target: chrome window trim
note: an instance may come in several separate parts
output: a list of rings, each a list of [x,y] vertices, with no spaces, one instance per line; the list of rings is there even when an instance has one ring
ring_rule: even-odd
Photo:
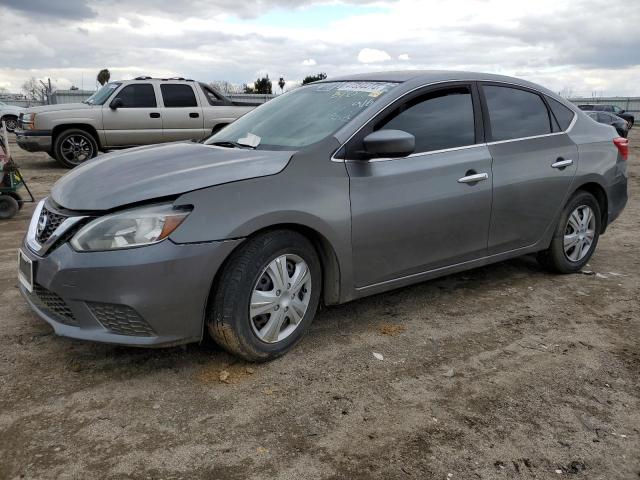
[[[373,163],[386,161],[393,160],[398,160],[410,158],[414,158],[431,155],[469,149],[474,148],[481,147],[485,147],[488,145],[485,143],[479,143],[470,145],[430,151],[414,153],[404,157],[389,157],[375,158],[364,160],[364,162]],[[345,159],[344,162],[363,162],[362,160]],[[336,159],[337,162],[339,159]]]
[[[376,162],[392,160],[398,160],[402,158],[408,158],[430,154],[444,153],[457,150],[479,146],[488,146],[505,143],[541,138],[558,135],[567,134],[573,129],[578,117],[577,113],[573,109],[569,109],[573,112],[573,118],[567,129],[559,132],[526,137],[520,137],[513,139],[479,143],[473,145],[432,151],[415,153],[405,157],[360,160],[338,159],[334,157],[342,148],[366,126],[374,119],[371,118],[361,126],[343,143],[335,150],[330,159],[333,162],[339,163],[352,162]],[[548,96],[548,94],[535,88],[506,81],[492,80],[466,79],[452,79],[448,80],[435,82],[419,86],[407,92],[396,100],[399,101],[418,90],[436,85],[464,82],[489,83],[500,84],[522,89],[528,89],[535,92],[540,95]],[[545,107],[549,110],[545,102]]]

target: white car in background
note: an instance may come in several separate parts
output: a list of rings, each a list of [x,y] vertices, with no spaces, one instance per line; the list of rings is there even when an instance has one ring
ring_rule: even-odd
[[[0,100],[0,123],[4,121],[9,132],[13,132],[17,128],[18,124],[18,119],[19,115],[25,111],[25,108],[17,106],[7,104]]]

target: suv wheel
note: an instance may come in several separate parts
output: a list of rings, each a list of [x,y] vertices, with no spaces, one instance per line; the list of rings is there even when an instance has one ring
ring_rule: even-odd
[[[80,129],[70,129],[64,131],[56,137],[54,148],[54,155],[57,161],[63,166],[67,168],[73,168],[90,159],[96,156],[98,152],[98,146],[96,141],[90,133]]]
[[[4,121],[8,132],[14,132],[15,130],[18,126],[18,121],[17,117],[11,116],[7,116],[1,119]]]
[[[207,323],[210,334],[220,346],[231,353],[250,361],[267,361],[286,353],[302,338],[314,318],[319,303],[322,279],[320,263],[316,251],[307,238],[296,232],[283,230],[270,232],[250,239],[236,252],[231,256],[214,287],[209,308]]]
[[[538,259],[543,266],[560,273],[574,273],[580,271],[588,262],[596,248],[601,230],[601,214],[599,204],[593,195],[585,191],[577,191],[568,202],[561,215],[554,236],[548,249],[538,254]]]

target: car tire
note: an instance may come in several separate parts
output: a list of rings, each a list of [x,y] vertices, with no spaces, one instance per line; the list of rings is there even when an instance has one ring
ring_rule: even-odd
[[[2,118],[2,121],[4,121],[8,132],[9,132],[13,133],[18,126],[18,118],[15,116],[9,115]]]
[[[69,129],[62,132],[56,137],[53,151],[55,159],[64,167],[71,169],[90,159],[98,155],[98,146],[94,137],[87,131],[80,129]]]
[[[596,248],[601,230],[601,212],[599,204],[595,197],[589,192],[578,190],[566,204],[561,214],[550,245],[547,249],[538,253],[538,259],[541,264],[548,269],[556,272],[565,274],[578,272],[587,264]]]
[[[261,234],[246,241],[228,260],[213,287],[207,314],[207,324],[210,335],[219,346],[231,353],[248,361],[261,362],[274,359],[289,351],[305,334],[315,315],[319,304],[322,281],[321,265],[315,248],[305,236],[291,230],[278,230]],[[306,265],[308,275],[302,277]]]
[[[11,196],[7,195],[0,195],[0,219],[9,219],[14,217],[18,213],[20,206],[17,200]]]

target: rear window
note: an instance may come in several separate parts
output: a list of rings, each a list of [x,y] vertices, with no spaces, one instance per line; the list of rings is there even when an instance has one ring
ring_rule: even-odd
[[[160,87],[165,107],[171,108],[188,107],[197,107],[197,101],[193,89],[190,85],[182,84],[162,84]]]
[[[574,116],[574,112],[560,103],[556,100],[550,97],[547,97],[547,100],[552,112],[562,131],[566,131],[569,127],[572,121]]]
[[[538,94],[515,88],[489,85],[483,87],[489,113],[492,141],[500,141],[547,134],[551,133],[551,124],[548,110],[542,99]]]

